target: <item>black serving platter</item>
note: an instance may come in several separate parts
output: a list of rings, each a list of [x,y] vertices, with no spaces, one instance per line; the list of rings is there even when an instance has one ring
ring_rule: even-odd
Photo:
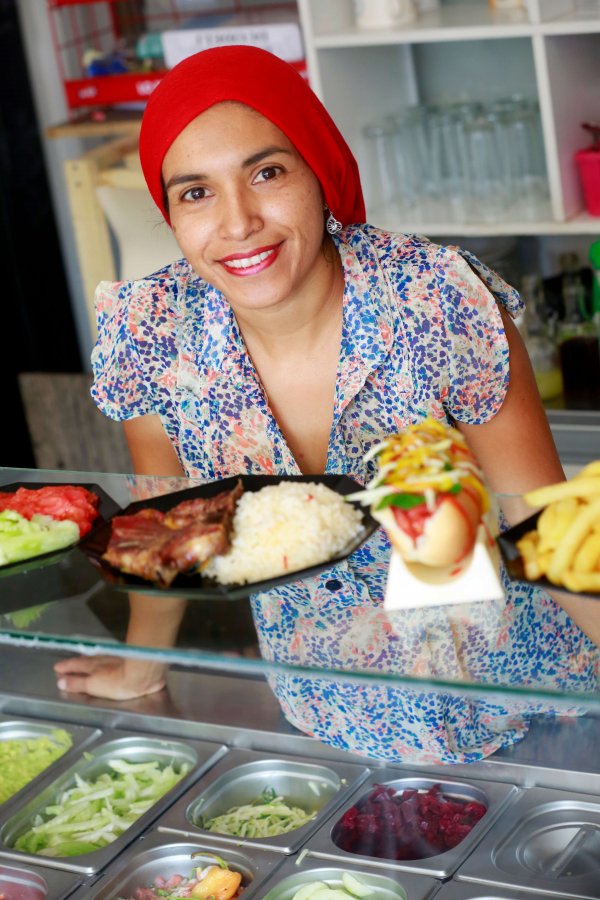
[[[366,509],[357,504],[352,504],[361,512],[363,519],[363,530],[352,543],[337,555],[319,564],[270,579],[251,583],[223,585],[199,574],[179,575],[168,588],[159,587],[139,577],[120,572],[102,559],[111,535],[111,522],[106,522],[81,540],[77,546],[100,571],[105,579],[117,588],[161,596],[175,594],[194,599],[226,599],[235,600],[319,573],[344,560],[368,539],[380,525]],[[130,515],[149,507],[165,512],[183,501],[200,498],[210,498],[221,492],[233,489],[237,482],[241,481],[245,492],[255,492],[266,486],[287,482],[322,484],[343,496],[362,490],[361,485],[345,475],[293,476],[241,475],[228,478],[185,490],[161,495],[157,497],[135,502],[120,511],[120,515]]]
[[[535,529],[542,509],[531,516],[500,534],[496,539],[500,549],[501,554],[508,576],[511,581],[526,583],[554,593],[558,592],[581,598],[600,600],[600,594],[595,594],[569,591],[566,587],[556,585],[545,578],[530,580],[525,575],[524,565],[516,543],[528,532]]]
[[[62,487],[66,486],[81,487],[95,494],[99,497],[98,517],[94,520],[90,534],[103,525],[114,515],[119,512],[120,506],[99,485],[91,483],[59,482],[16,482],[0,485],[0,493],[14,493],[20,488],[35,490],[45,487]],[[60,549],[29,557],[28,559],[0,565],[0,578],[24,573],[54,564],[65,557],[79,542],[75,542]]]

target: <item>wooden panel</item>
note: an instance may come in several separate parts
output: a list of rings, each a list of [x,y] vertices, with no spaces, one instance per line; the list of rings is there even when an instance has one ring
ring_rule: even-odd
[[[90,395],[92,375],[85,373],[20,373],[19,384],[37,467],[54,470],[130,473],[133,469],[121,424],[110,420],[99,411]]]
[[[65,176],[75,235],[79,263],[87,308],[91,339],[95,342],[96,330],[96,319],[94,301],[96,287],[102,281],[113,281],[118,278],[111,236],[106,218],[97,197],[96,190],[101,174],[113,166],[122,164],[123,157],[136,151],[137,139],[132,137],[121,137],[101,144],[78,158],[65,161]],[[135,171],[123,168],[124,177],[139,184],[142,179]]]

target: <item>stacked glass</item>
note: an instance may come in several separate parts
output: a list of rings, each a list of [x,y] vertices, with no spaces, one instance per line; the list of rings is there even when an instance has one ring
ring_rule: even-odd
[[[458,223],[477,222],[493,223],[503,220],[538,220],[547,216],[548,192],[539,110],[536,102],[519,95],[486,103],[464,102],[404,108],[380,120],[369,123],[363,130],[365,158],[363,169],[367,204],[372,220],[402,217],[412,222],[439,221]]]

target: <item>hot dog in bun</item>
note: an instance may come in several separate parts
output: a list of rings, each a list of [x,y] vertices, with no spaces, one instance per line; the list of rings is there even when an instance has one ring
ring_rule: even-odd
[[[404,560],[436,568],[457,566],[467,560],[474,546],[482,517],[489,507],[489,500],[478,465],[460,432],[443,422],[428,418],[397,434],[391,435],[371,450],[367,458],[377,457],[379,468],[378,474],[362,493],[354,497],[371,506],[371,513],[384,526],[394,547]]]

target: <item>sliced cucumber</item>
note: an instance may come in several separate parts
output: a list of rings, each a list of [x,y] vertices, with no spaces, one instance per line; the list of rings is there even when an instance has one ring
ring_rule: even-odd
[[[373,889],[363,883],[353,875],[347,872],[344,872],[342,878],[342,884],[346,891],[358,898],[368,897],[373,894]]]
[[[321,881],[315,881],[300,888],[293,896],[292,900],[312,900],[312,899],[317,891],[322,891],[323,889],[327,889],[327,885]]]
[[[320,890],[311,895],[311,900],[348,900],[348,898],[352,896],[342,889],[325,887],[323,890]]]

